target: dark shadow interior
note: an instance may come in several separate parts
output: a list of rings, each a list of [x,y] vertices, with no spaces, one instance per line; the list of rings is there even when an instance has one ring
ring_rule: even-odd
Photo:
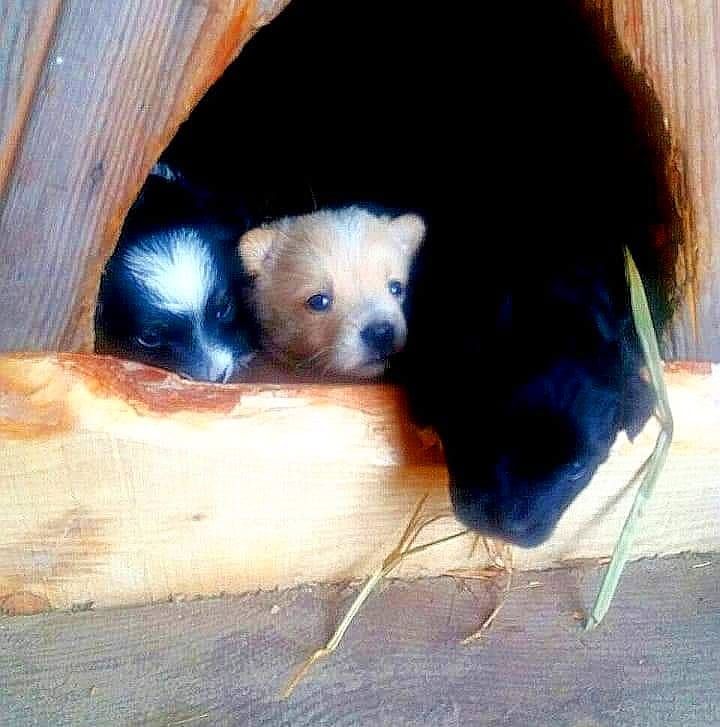
[[[165,199],[148,184],[127,219],[124,236],[149,227],[208,218],[221,225],[228,242],[262,222],[286,215],[360,202],[390,210],[417,210],[428,222],[430,235],[455,251],[459,285],[476,285],[481,307],[483,282],[498,275],[514,275],[504,255],[509,248],[515,261],[533,257],[540,251],[576,250],[620,239],[630,246],[646,279],[659,331],[665,325],[676,294],[674,283],[680,227],[666,173],[669,151],[660,109],[647,85],[624,65],[611,37],[601,36],[575,2],[525,3],[518,6],[441,12],[435,4],[398,0],[394,3],[322,0],[294,0],[278,18],[258,32],[182,126],[160,160],[184,176],[186,200]],[[454,284],[450,279],[436,302],[452,316]]]

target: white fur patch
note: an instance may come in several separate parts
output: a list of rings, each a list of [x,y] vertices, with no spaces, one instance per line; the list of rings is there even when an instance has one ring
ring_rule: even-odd
[[[235,359],[232,351],[225,347],[213,346],[209,346],[204,349],[207,360],[209,380],[216,381],[220,377],[221,383],[226,383],[234,371],[235,365]]]
[[[164,179],[167,181],[173,182],[178,179],[178,175],[173,171],[171,167],[164,163],[157,162],[152,168],[150,174]]]
[[[325,222],[329,229],[335,228],[334,231],[337,238],[338,242],[343,242],[347,245],[354,246],[362,245],[363,237],[366,228],[367,220],[371,215],[360,207],[349,207],[336,210],[327,210]]]
[[[158,306],[177,314],[202,315],[216,276],[213,258],[207,245],[195,230],[184,228],[153,237],[128,250],[124,257],[124,262],[137,283],[145,288]]]

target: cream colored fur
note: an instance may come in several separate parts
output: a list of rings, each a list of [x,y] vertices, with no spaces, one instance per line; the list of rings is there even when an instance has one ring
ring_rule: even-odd
[[[388,321],[396,328],[395,349],[400,350],[404,345],[407,331],[402,306],[403,297],[394,297],[388,288],[390,281],[397,280],[405,287],[412,259],[425,234],[425,224],[419,216],[410,213],[395,217],[374,214],[360,207],[350,207],[337,210],[323,210],[301,216],[284,218],[247,232],[239,241],[239,250],[247,270],[255,277],[255,307],[264,332],[266,350],[292,368],[313,370],[321,375],[332,374],[368,378],[381,375],[385,364],[369,360],[367,348],[359,336],[363,327],[376,320]],[[331,296],[334,303],[327,312],[312,311],[307,304],[308,298],[319,293]]]

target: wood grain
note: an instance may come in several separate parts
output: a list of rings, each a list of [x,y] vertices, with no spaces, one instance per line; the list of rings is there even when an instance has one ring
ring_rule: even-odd
[[[8,0],[0,6],[0,96],[0,200],[3,199],[6,184],[14,163],[26,125],[43,66],[46,62],[49,48],[62,0]]]
[[[358,577],[368,573],[395,544],[421,494],[430,492],[429,513],[448,508],[445,467],[436,443],[421,436],[409,422],[400,390],[380,385],[343,386],[244,384],[219,387],[182,381],[170,374],[113,359],[68,354],[55,357],[13,356],[0,360],[0,596],[25,590],[46,599],[56,608],[89,601],[107,605],[164,600],[174,594],[209,594]],[[670,459],[639,532],[633,556],[720,549],[720,384],[709,368],[669,369],[668,379],[677,432]],[[622,438],[593,483],[569,509],[551,540],[536,550],[515,550],[514,561],[517,568],[540,568],[571,559],[609,556],[633,494],[622,491],[627,480],[651,449],[655,431],[651,425],[632,445]],[[404,565],[398,573],[414,576],[481,567],[489,562],[485,552],[472,553],[472,537],[426,551]],[[438,524],[427,537],[447,535],[460,526],[450,517]]]
[[[585,635],[573,612],[591,602],[602,570],[588,568],[517,575],[516,586],[483,642],[464,647],[458,642],[489,614],[496,602],[496,585],[448,578],[389,583],[367,602],[335,655],[312,671],[288,702],[277,696],[300,662],[326,638],[358,589],[346,586],[317,586],[201,601],[182,601],[142,608],[66,613],[0,620],[0,709],[7,725],[190,727],[249,725],[258,727],[716,727],[720,722],[720,631],[717,627],[720,586],[718,557],[694,556],[631,563],[602,629]],[[534,589],[522,588],[531,580],[542,584]]]
[[[11,2],[2,9],[3,72],[0,129],[3,133],[0,176],[3,201],[0,214],[0,308],[3,312],[0,350],[90,349],[92,345],[92,318],[100,272],[114,244],[123,218],[153,163],[200,97],[230,62],[259,23],[267,22],[287,0],[211,0],[202,3],[189,0],[56,0],[52,2]]]
[[[614,30],[622,47],[638,70],[642,72],[655,91],[665,114],[664,121],[674,145],[672,177],[688,243],[679,262],[678,277],[684,292],[682,305],[676,316],[668,342],[667,353],[670,358],[720,361],[720,154],[718,143],[720,136],[720,6],[719,0],[691,0],[680,2],[669,0],[586,0],[589,4],[602,12],[607,25]]]

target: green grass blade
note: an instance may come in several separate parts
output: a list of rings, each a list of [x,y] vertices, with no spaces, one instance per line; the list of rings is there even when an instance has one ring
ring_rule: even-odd
[[[657,340],[643,284],[640,275],[630,252],[625,248],[625,254],[626,268],[631,300],[631,306],[634,322],[649,373],[652,385],[656,393],[657,401],[658,418],[664,429],[668,430],[672,439],[673,421],[663,374],[663,369]]]
[[[586,631],[599,625],[607,613],[629,555],[638,521],[642,517],[645,507],[652,495],[653,489],[666,460],[673,434],[673,421],[664,380],[658,344],[642,281],[630,252],[626,248],[625,258],[633,318],[657,400],[657,416],[661,429],[652,454],[646,462],[644,475],[614,550],[613,555],[585,626]]]

